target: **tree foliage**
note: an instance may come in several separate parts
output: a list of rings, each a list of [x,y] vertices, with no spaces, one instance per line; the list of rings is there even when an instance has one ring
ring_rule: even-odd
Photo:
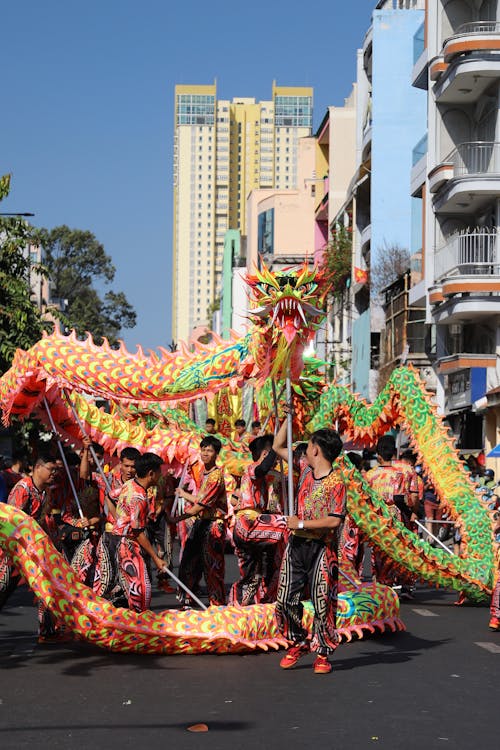
[[[123,292],[109,290],[102,294],[95,288],[94,283],[108,285],[114,280],[115,268],[110,257],[106,253],[103,246],[90,231],[71,229],[66,226],[60,226],[50,230],[39,230],[38,237],[44,252],[44,263],[51,279],[51,297],[64,301],[64,314],[69,328],[74,328],[79,336],[83,336],[87,331],[92,334],[96,343],[101,343],[105,336],[112,345],[116,345],[122,328],[134,328],[136,321],[136,313]]]
[[[331,240],[324,251],[323,262],[332,280],[332,293],[334,297],[340,296],[345,288],[347,279],[349,278],[351,273],[352,253],[352,233],[350,229],[342,225],[337,225],[333,231]]]
[[[372,265],[370,275],[372,287],[376,295],[380,294],[382,290],[394,282],[410,268],[410,252],[406,249],[397,244],[392,245],[385,243],[384,247],[379,249],[376,262]]]
[[[19,216],[0,216],[0,373],[5,372],[10,366],[12,359],[17,348],[29,349],[41,336],[44,327],[40,312],[31,299],[30,272],[34,270],[41,276],[44,272],[41,266],[32,267],[30,260],[29,247],[34,241],[34,229]],[[10,187],[10,175],[0,177],[0,201],[8,195]]]

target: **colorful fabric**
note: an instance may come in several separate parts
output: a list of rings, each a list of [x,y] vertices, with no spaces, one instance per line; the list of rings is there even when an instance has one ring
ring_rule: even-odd
[[[344,484],[340,481],[337,473],[333,468],[329,476],[319,479],[315,479],[311,468],[307,466],[304,470],[299,481],[297,496],[297,514],[300,520],[315,520],[329,516],[337,516],[344,518],[346,511],[346,492]],[[292,532],[297,536],[309,538],[323,539],[330,538],[331,546],[337,549],[340,536],[340,530],[338,526],[333,532],[325,532],[325,530],[299,530]]]
[[[205,507],[200,514],[201,518],[206,519],[223,518],[227,513],[227,498],[224,477],[224,470],[220,467],[216,466],[208,471],[204,471],[201,478],[201,483],[196,494],[196,503]]]
[[[411,507],[411,495],[417,495],[419,500],[421,499],[421,495],[423,491],[422,481],[415,470],[410,464],[403,460],[394,459],[392,462],[393,467],[402,473],[405,479],[405,500]]]
[[[196,520],[190,530],[186,540],[179,568],[179,578],[193,593],[198,594],[201,577],[205,577],[208,597],[211,605],[225,605],[225,587],[224,583],[225,567],[224,551],[226,535],[226,522],[221,519],[212,520],[209,518]],[[182,605],[186,605],[188,598],[184,590],[179,590],[179,599]]]
[[[31,477],[25,477],[14,486],[9,495],[7,503],[21,510],[37,520],[40,518],[47,496],[45,491],[40,491],[36,486]]]
[[[498,572],[496,581],[491,600],[490,607],[490,613],[492,618],[500,619],[500,571]]]
[[[288,536],[286,517],[269,514],[257,514],[251,511],[244,511],[237,514],[233,531],[233,540],[238,561],[240,577],[231,588],[229,598],[229,603],[243,605],[275,601],[279,576],[279,571],[285,545],[285,540]]]
[[[268,604],[245,607],[211,607],[204,611],[196,610],[139,613],[122,608],[117,608],[79,581],[70,567],[35,521],[10,505],[0,503],[0,545],[11,558],[15,557],[24,578],[37,597],[50,607],[57,619],[63,619],[68,630],[83,640],[105,649],[121,652],[177,654],[198,653],[253,653],[257,650],[284,647],[287,641],[277,630],[274,605]],[[405,630],[400,619],[398,599],[390,589],[373,584],[365,584],[357,591],[342,591],[339,595],[337,619],[338,632],[349,641],[355,635],[361,639],[366,633]],[[312,625],[312,613],[306,608],[303,622],[308,629]]]
[[[116,509],[116,517],[111,533],[120,536],[127,536],[134,537],[146,528],[149,509],[149,503],[146,491],[135,479],[131,479],[123,485],[122,489],[118,498]]]
[[[336,620],[338,589],[338,564],[335,549],[320,540],[303,538],[292,535],[286,549],[281,568],[276,605],[276,615],[278,627],[288,640],[296,643],[308,639],[308,631],[303,625],[304,608],[301,600],[308,585],[314,613],[311,650],[324,655],[334,652],[339,642],[339,638],[336,627]]]
[[[258,464],[252,463],[245,471],[242,476],[239,491],[238,499],[234,508],[236,512],[248,509],[254,509],[262,512],[267,510],[269,495],[269,488],[272,483],[272,479],[269,475],[257,476],[256,471]]]
[[[394,503],[394,495],[405,496],[405,503],[407,499],[407,480],[402,471],[391,465],[379,466],[372,469],[366,473],[366,480],[374,490],[379,497],[390,507],[392,512],[399,518],[400,513]]]

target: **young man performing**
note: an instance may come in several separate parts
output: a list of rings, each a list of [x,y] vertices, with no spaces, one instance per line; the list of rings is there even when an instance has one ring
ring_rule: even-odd
[[[154,453],[146,453],[135,460],[136,476],[125,483],[119,495],[116,507],[116,518],[112,531],[105,535],[106,543],[110,556],[116,562],[118,578],[126,596],[129,608],[139,612],[149,609],[151,598],[151,584],[143,551],[150,556],[155,566],[161,571],[164,565],[163,561],[155,552],[145,533],[149,509],[148,489],[157,485],[161,471],[162,459]]]
[[[216,460],[222,446],[220,439],[207,435],[200,443],[200,452],[204,469],[196,496],[179,487],[176,493],[190,503],[188,510],[182,514],[168,519],[176,523],[192,517],[196,519],[190,530],[186,540],[179,569],[179,579],[195,594],[202,576],[204,574],[210,605],[225,605],[224,575],[225,571],[224,549],[226,534],[227,499],[223,468],[216,466]],[[190,602],[183,590],[178,596],[182,605],[188,607]]]
[[[399,465],[394,464],[393,459],[396,454],[396,446],[394,438],[390,435],[385,435],[378,439],[376,451],[378,466],[366,472],[366,480],[379,496],[387,505],[392,515],[407,526],[409,521],[415,518],[412,507],[408,503],[413,501],[413,496],[408,497],[408,477],[401,469]],[[399,582],[399,576],[393,563],[385,554],[378,550],[372,550],[372,572],[376,578],[377,582],[392,586]],[[410,597],[411,593],[405,590],[403,595]]]
[[[281,568],[276,607],[276,615],[279,628],[292,644],[279,665],[284,669],[293,668],[300,658],[311,650],[317,654],[313,667],[316,674],[330,673],[332,667],[327,657],[337,649],[339,639],[336,629],[336,619],[338,584],[338,549],[341,527],[346,511],[346,495],[345,486],[337,475],[333,464],[342,449],[342,442],[337,432],[329,429],[320,429],[312,434],[307,446],[306,455],[307,464],[299,479],[296,502],[297,514],[288,518],[288,527],[292,532],[284,556]],[[303,608],[301,599],[308,584],[314,609],[313,634],[311,644],[307,640],[307,632],[302,625]],[[286,438],[287,425],[285,420],[276,435],[273,447],[277,454],[287,461]]]
[[[252,540],[252,530],[260,517],[268,512],[269,489],[274,479],[270,473],[278,457],[272,449],[273,435],[256,437],[250,444],[253,462],[243,473],[239,493],[233,496],[236,519],[233,530],[233,539],[239,566],[240,578],[231,588],[229,599],[230,604],[250,605],[257,602],[261,603],[275,601],[277,580],[275,558],[278,552],[276,542],[272,537],[274,529],[266,527],[261,539]],[[282,531],[276,530],[273,535],[279,540],[282,536]]]
[[[37,521],[45,531],[49,531],[48,524],[51,508],[50,487],[56,474],[57,468],[54,459],[49,455],[40,454],[35,462],[32,475],[23,478],[12,488],[7,503],[23,511]],[[21,581],[21,576],[9,562],[4,552],[0,552],[0,610]],[[39,604],[38,609],[39,631],[39,643],[53,642],[63,639],[63,630],[57,626],[53,617],[43,604]]]

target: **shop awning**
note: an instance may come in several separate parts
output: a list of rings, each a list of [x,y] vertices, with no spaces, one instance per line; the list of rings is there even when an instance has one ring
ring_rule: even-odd
[[[498,444],[494,449],[487,454],[487,458],[500,458],[500,444]]]

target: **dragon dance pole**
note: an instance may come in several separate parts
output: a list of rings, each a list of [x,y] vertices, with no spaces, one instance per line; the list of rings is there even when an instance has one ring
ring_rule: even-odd
[[[275,435],[277,434],[279,427],[278,400],[281,396],[285,387],[285,385],[280,392],[280,396],[278,398],[276,391],[276,385],[274,380],[271,381],[274,406],[275,416]],[[283,460],[280,456],[279,462],[280,466],[281,492],[282,496],[282,502],[281,507],[285,510],[286,504],[286,491],[285,478]],[[271,413],[267,416],[269,417]]]
[[[162,571],[170,576],[188,595],[192,600],[196,602],[201,609],[206,610],[208,609],[184,583],[165,565],[162,569]]]
[[[286,379],[286,398],[289,409],[288,408],[287,421],[287,437],[288,459],[288,515],[294,515],[294,497],[293,474],[293,425],[292,402],[292,391],[290,374],[290,370],[288,368]]]
[[[178,491],[182,486],[185,481],[189,467],[189,456],[184,465],[182,470],[181,475],[178,486],[175,491],[175,497],[174,502],[172,508],[171,515],[174,516],[176,512],[179,505],[180,497]],[[191,441],[189,439],[186,450],[189,448]]]
[[[63,464],[65,468],[79,514],[81,519],[85,517],[82,510],[74,482],[66,458],[59,433],[57,431],[49,406],[46,398],[44,395],[43,399],[46,411],[51,425],[52,431],[56,440]]]
[[[429,536],[451,555],[456,554],[449,548],[436,536],[432,532],[428,531],[426,527],[417,520],[416,519],[415,524],[424,532]]]

